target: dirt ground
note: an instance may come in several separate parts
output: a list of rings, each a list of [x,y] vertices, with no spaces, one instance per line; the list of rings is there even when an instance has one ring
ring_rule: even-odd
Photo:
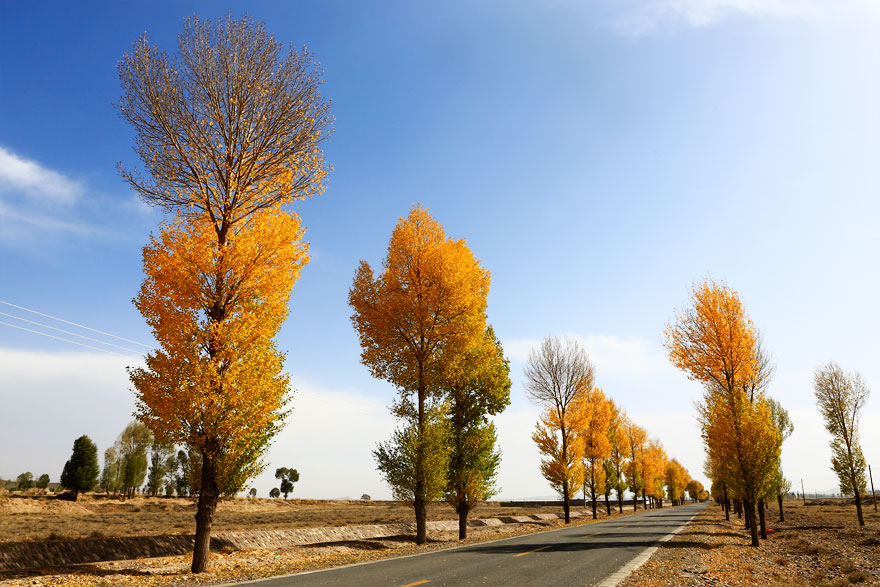
[[[64,568],[0,574],[0,583],[4,586],[46,585],[57,586],[90,585],[105,587],[137,586],[152,587],[171,585],[215,585],[418,553],[503,538],[561,527],[564,521],[556,519],[491,527],[470,528],[468,540],[460,543],[456,532],[430,532],[428,545],[416,546],[412,536],[401,536],[377,539],[316,544],[276,550],[249,550],[212,552],[208,572],[198,575],[189,574],[191,555],[174,556],[100,563]],[[488,517],[487,513],[499,512],[504,516],[519,511],[523,513],[536,513],[549,508],[503,508],[486,506],[477,510],[478,517]],[[358,503],[343,508],[323,502],[309,506],[316,512],[331,509],[339,510],[338,517],[357,510]],[[439,519],[450,519],[449,508],[438,506],[430,514]],[[593,523],[590,515],[572,520],[575,525]],[[410,521],[412,515],[407,507],[401,509],[410,516],[405,521]],[[599,521],[608,517],[600,510]],[[625,509],[624,515],[632,514],[631,509]],[[386,511],[398,511],[387,507]]]
[[[195,502],[189,499],[175,498],[150,498],[138,497],[126,501],[87,494],[75,503],[51,496],[0,495],[0,542],[35,540],[57,540],[85,538],[175,534],[192,534],[195,530]],[[398,502],[370,501],[329,501],[237,498],[220,502],[215,516],[213,531],[226,531],[299,528],[413,522],[413,509]],[[478,518],[543,513],[560,513],[560,507],[501,507],[491,502],[475,509],[471,517]],[[428,520],[448,520],[458,518],[453,509],[446,504],[429,504]]]
[[[866,527],[859,527],[853,500],[809,500],[805,506],[800,501],[784,501],[785,522],[778,522],[778,508],[771,507],[767,516],[768,527],[774,530],[759,548],[751,548],[749,535],[734,514],[728,523],[719,507],[712,506],[698,516],[691,525],[659,548],[655,555],[624,582],[622,586],[667,586],[716,585],[720,586],[759,585],[768,587],[809,586],[880,585],[880,515],[874,511],[873,505],[863,505]]]

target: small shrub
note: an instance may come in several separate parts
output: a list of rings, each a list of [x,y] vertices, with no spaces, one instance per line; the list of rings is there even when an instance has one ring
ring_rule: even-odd
[[[854,564],[851,560],[845,560],[839,563],[839,568],[841,572],[845,574],[854,571],[856,568]]]
[[[859,569],[854,571],[847,576],[847,580],[852,584],[864,582],[868,580],[870,576],[867,572],[861,569]]]

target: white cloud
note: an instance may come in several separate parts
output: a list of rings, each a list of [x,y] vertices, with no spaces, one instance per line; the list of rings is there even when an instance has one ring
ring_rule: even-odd
[[[34,161],[22,158],[0,146],[0,192],[18,191],[32,198],[58,204],[73,204],[81,194],[83,190],[80,184],[53,170],[46,168]]]
[[[613,26],[618,33],[628,36],[639,36],[656,33],[671,27],[685,26],[696,27],[708,27],[730,18],[741,17],[764,19],[815,19],[823,17],[824,7],[816,0],[651,0],[637,3],[614,20]]]
[[[57,242],[63,237],[97,238],[102,239],[123,237],[123,233],[116,227],[125,225],[131,228],[132,224],[118,222],[121,216],[137,224],[154,224],[156,212],[131,194],[123,198],[115,197],[90,190],[86,198],[86,186],[44,166],[37,162],[23,158],[0,146],[0,219],[4,227],[0,234],[0,244],[15,247],[44,246],[48,242]],[[132,234],[129,230],[124,233],[125,238]]]

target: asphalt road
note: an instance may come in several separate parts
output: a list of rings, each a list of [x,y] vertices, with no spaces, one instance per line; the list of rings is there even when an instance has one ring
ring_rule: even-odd
[[[337,587],[368,586],[414,587],[486,585],[533,585],[542,587],[595,585],[600,583],[660,540],[690,520],[706,504],[697,504],[651,510],[624,517],[586,525],[574,526],[486,543],[418,555],[286,576],[253,582],[260,587],[305,586]]]

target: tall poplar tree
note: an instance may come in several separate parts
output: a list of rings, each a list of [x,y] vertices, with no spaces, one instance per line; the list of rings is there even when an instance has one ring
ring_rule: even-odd
[[[735,495],[744,501],[752,546],[759,546],[756,512],[757,502],[765,496],[772,482],[781,446],[781,436],[773,423],[764,393],[771,370],[761,347],[759,336],[736,291],[725,284],[707,280],[693,285],[690,303],[665,329],[665,343],[671,362],[692,379],[704,384],[704,398],[698,408],[707,452]]]
[[[547,336],[537,350],[531,349],[524,372],[527,396],[544,411],[532,437],[542,454],[541,469],[543,476],[562,497],[565,523],[570,523],[570,500],[583,485],[583,439],[579,434],[582,426],[583,410],[578,404],[593,386],[593,366],[586,352],[574,338],[561,339]]]
[[[130,370],[138,401],[138,418],[150,426],[159,441],[186,445],[199,460],[199,493],[192,572],[203,572],[207,566],[213,517],[219,497],[236,491],[264,467],[261,459],[284,420],[289,399],[289,378],[283,371],[283,356],[272,341],[287,315],[291,289],[308,257],[298,216],[282,206],[321,193],[327,170],[320,145],[330,131],[329,103],[320,96],[321,73],[309,52],[285,47],[250,18],[203,21],[194,16],[185,20],[176,55],[169,57],[142,37],[117,66],[123,93],[118,105],[119,114],[135,131],[135,150],[147,174],[119,165],[122,176],[144,201],[174,213],[143,251],[145,280],[135,303],[151,328],[160,348],[148,355],[146,368]]]
[[[826,428],[831,435],[832,468],[838,476],[841,492],[854,495],[859,524],[864,527],[865,523],[862,510],[861,497],[866,491],[866,465],[859,438],[859,427],[861,411],[866,403],[870,392],[862,377],[858,372],[847,374],[834,362],[830,362],[814,372],[814,389],[818,407],[824,418]]]
[[[509,405],[511,383],[509,375],[510,367],[503,353],[503,348],[490,325],[479,346],[467,352],[454,364],[447,377],[446,392],[448,411],[448,439],[450,447],[446,501],[455,508],[459,518],[459,539],[467,538],[467,518],[472,509],[495,494],[494,484],[501,456],[496,447],[497,437],[494,425],[488,418],[499,413]]]
[[[394,412],[405,421],[392,440],[392,445],[380,445],[376,452],[377,460],[387,480],[400,478],[397,474],[401,469],[395,464],[392,477],[385,465],[397,462],[382,455],[412,458],[407,467],[413,477],[410,492],[416,516],[416,540],[419,545],[426,542],[426,505],[434,496],[432,481],[437,478],[431,467],[440,466],[442,459],[430,458],[442,434],[429,419],[429,408],[441,399],[448,376],[448,369],[458,361],[462,354],[480,345],[486,328],[486,301],[490,280],[489,272],[482,268],[464,241],[447,238],[440,224],[420,205],[415,205],[406,219],[401,218],[393,230],[381,272],[376,276],[367,261],[361,261],[349,293],[349,303],[353,310],[352,321],[362,347],[361,360],[375,377],[387,380],[396,386],[400,395]]]

